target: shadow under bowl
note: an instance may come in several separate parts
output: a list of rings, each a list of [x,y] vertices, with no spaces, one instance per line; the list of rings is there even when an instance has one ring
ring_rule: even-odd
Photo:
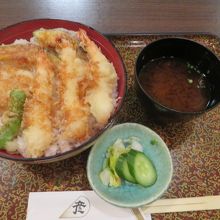
[[[137,94],[143,106],[148,113],[151,114],[153,119],[160,122],[165,122],[184,120],[188,120],[212,109],[218,105],[220,101],[220,62],[216,55],[204,46],[194,41],[182,38],[165,38],[153,42],[146,46],[140,53],[136,61],[135,72]],[[204,109],[197,111],[181,111],[164,105],[159,102],[145,90],[139,76],[142,69],[145,65],[153,60],[164,58],[171,58],[169,57],[177,58],[185,61],[196,67],[199,72],[204,75],[210,86],[210,97],[209,101],[207,105]]]

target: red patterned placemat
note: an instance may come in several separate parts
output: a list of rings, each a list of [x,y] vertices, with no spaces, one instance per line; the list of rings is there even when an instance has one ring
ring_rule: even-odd
[[[128,81],[127,96],[120,117],[119,122],[135,122],[143,124],[149,127],[155,131],[164,139],[170,150],[173,159],[174,171],[172,182],[168,190],[163,196],[163,198],[173,198],[190,197],[210,195],[220,195],[220,106],[188,122],[177,122],[164,125],[159,125],[153,122],[142,108],[139,100],[136,95],[134,83],[134,70],[136,58],[144,46],[155,40],[170,36],[153,35],[139,36],[125,36],[120,36],[109,37],[120,53],[124,62],[128,75]],[[195,220],[202,219],[220,219],[220,210],[216,211],[191,212],[183,213],[179,213],[161,214],[153,215],[153,219],[188,219],[186,220],[195,219]],[[217,37],[208,35],[182,35],[179,37],[184,37],[198,42],[208,47],[220,57],[220,42]]]
[[[190,197],[208,195],[220,195],[220,106],[190,121],[186,122],[171,123],[164,126],[154,123],[143,110],[137,97],[134,86],[134,66],[137,55],[144,46],[152,41],[166,36],[147,35],[145,36],[128,36],[111,36],[110,39],[117,48],[124,61],[128,76],[128,83],[127,94],[124,105],[119,117],[119,123],[126,122],[135,122],[143,124],[155,130],[166,142],[171,152],[174,168],[174,174],[171,184],[163,198],[171,198]],[[0,219],[25,219],[28,199],[28,193],[32,191],[56,191],[79,190],[88,190],[90,187],[86,175],[86,163],[89,149],[79,155],[63,161],[44,165],[26,165],[0,159]],[[179,213],[157,214],[153,215],[153,219],[180,219],[195,220],[202,219],[209,220],[211,219],[215,220],[220,219],[220,210],[210,211]],[[204,35],[191,35],[183,37],[192,39],[206,46],[220,56],[220,42],[218,38],[214,36]]]

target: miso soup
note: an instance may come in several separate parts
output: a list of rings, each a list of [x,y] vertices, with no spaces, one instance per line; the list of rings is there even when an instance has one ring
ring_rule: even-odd
[[[204,74],[200,73],[198,69],[186,61],[178,58],[162,58],[153,60],[145,65],[141,70],[139,76],[140,82],[145,92],[159,103],[166,107],[179,111],[186,112],[195,112],[200,111],[206,109],[210,99],[210,91],[209,84]]]

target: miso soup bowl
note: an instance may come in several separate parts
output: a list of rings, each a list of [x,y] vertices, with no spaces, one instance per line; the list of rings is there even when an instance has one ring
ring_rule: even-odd
[[[165,38],[153,42],[146,46],[140,53],[137,58],[136,63],[135,72],[137,92],[139,98],[143,106],[147,112],[153,115],[153,119],[155,119],[161,122],[165,122],[174,120],[186,120],[190,119],[195,116],[199,115],[212,109],[218,105],[220,101],[220,62],[217,56],[206,47],[194,41],[182,38]],[[210,90],[211,96],[210,100],[205,109],[200,111],[192,112],[184,112],[173,109],[163,105],[159,102],[146,91],[144,89],[139,79],[139,75],[142,67],[152,60],[165,57],[169,57],[180,58],[188,62],[194,66],[203,74],[205,74],[205,76],[210,85]]]

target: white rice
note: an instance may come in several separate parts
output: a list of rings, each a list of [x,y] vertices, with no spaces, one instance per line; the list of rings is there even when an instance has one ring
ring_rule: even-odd
[[[32,43],[31,42],[25,39],[16,39],[13,43],[13,44],[18,45],[19,44],[24,45]]]

